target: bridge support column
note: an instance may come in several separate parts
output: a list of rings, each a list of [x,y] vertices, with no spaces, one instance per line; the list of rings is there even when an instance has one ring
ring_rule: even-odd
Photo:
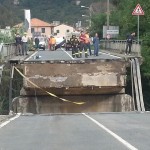
[[[13,107],[18,109],[15,111],[22,113],[31,113],[36,114],[41,113],[39,114],[52,113],[72,113],[91,112],[119,112],[134,111],[133,103],[132,99],[129,95],[123,94],[119,94],[121,95],[98,95],[80,96],[63,96],[63,98],[67,99],[73,102],[75,101],[78,102],[84,102],[86,103],[82,105],[78,105],[73,103],[68,102],[64,102],[56,98],[46,96],[42,97],[23,97],[16,99],[13,103]],[[38,101],[38,106],[37,104]],[[38,109],[38,113],[37,111]]]

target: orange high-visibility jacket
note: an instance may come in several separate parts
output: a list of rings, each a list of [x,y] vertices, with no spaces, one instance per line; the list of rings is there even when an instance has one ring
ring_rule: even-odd
[[[85,37],[85,43],[90,43],[90,39],[88,34],[85,34],[86,39]]]
[[[56,44],[56,40],[54,37],[50,38],[49,43],[49,44],[54,45]]]

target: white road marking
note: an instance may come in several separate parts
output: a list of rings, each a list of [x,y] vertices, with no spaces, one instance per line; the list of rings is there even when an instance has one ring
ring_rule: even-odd
[[[101,128],[111,135],[120,142],[124,145],[131,150],[139,150],[133,146],[129,143],[113,132],[97,121],[91,117],[87,115],[84,113],[82,113],[83,115],[92,121],[96,124]]]
[[[34,52],[31,56],[24,60],[27,61],[32,58],[32,57],[38,53],[38,51]]]
[[[122,58],[121,57],[113,55],[109,53],[101,52],[99,52],[99,53],[107,55],[118,58]],[[93,49],[92,51],[94,51]]]
[[[21,114],[19,112],[15,117],[11,118],[10,119],[6,121],[1,124],[0,123],[0,128],[4,127],[5,126],[12,121],[20,117]]]
[[[109,53],[99,52],[100,53],[114,57],[122,59],[121,58],[121,57],[113,55]]]
[[[72,58],[74,61],[74,59],[68,52],[61,48],[61,50],[65,52],[70,58],[71,56],[71,60]]]

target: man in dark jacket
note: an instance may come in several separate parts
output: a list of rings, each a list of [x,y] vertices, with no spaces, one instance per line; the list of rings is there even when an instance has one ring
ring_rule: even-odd
[[[39,38],[37,37],[35,37],[35,42],[34,40],[36,49],[37,51],[39,47]]]
[[[20,35],[19,34],[18,32],[15,38],[16,44],[16,55],[22,55],[22,39]]]
[[[132,43],[134,39],[135,35],[135,33],[131,33],[131,34],[127,36],[126,43],[126,50],[125,55],[129,54],[130,56],[131,51]],[[129,48],[129,52],[128,50]]]

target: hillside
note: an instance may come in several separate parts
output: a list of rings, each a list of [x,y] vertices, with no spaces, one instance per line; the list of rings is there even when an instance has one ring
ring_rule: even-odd
[[[72,24],[72,25],[76,23],[76,22],[80,20],[84,20],[86,19],[82,17],[82,14],[88,14],[87,9],[82,8],[79,6],[82,5],[90,6],[92,3],[100,1],[104,1],[102,0],[81,0],[81,1],[80,5],[78,5],[76,4],[76,0],[33,0],[19,0],[19,4],[18,5],[14,5],[14,1],[12,0],[0,0],[0,21],[1,19],[0,26],[3,27],[4,27],[8,25],[12,26],[24,20],[23,8],[24,9],[30,9],[31,11],[31,17],[34,18],[38,18],[48,22],[56,21],[58,20],[64,23]]]

